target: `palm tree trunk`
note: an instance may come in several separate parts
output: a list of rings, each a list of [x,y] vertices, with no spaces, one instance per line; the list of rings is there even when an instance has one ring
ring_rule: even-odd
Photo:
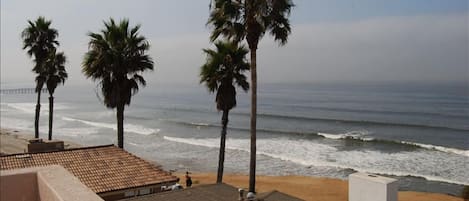
[[[257,77],[256,62],[257,56],[255,48],[250,48],[251,64],[251,70],[250,68],[251,74],[251,109],[250,130],[251,134],[250,149],[250,160],[249,181],[249,192],[255,192],[256,168],[256,128],[257,106]]]
[[[38,96],[37,97],[37,101],[35,113],[35,138],[39,138],[39,123],[40,109],[41,105],[40,104],[41,94],[41,90],[38,90],[37,92]]]
[[[229,110],[225,110],[223,111],[222,120],[222,127],[220,143],[219,158],[218,170],[217,177],[217,183],[222,183],[223,173],[224,168],[225,148],[226,137],[227,131],[227,127]]]
[[[50,94],[49,101],[49,127],[48,140],[52,140],[52,136],[53,120],[53,111],[54,97],[51,95]]]
[[[119,104],[117,107],[117,127],[118,147],[123,149],[124,147],[124,142],[123,144],[124,138],[124,130],[123,126],[124,114],[124,106],[123,104]]]

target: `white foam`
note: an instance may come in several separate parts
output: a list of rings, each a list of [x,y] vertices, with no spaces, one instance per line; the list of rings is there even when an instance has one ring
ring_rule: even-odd
[[[130,142],[125,142],[128,144],[133,146],[137,146],[138,147],[142,145]]]
[[[95,127],[87,127],[85,128],[59,128],[55,129],[54,134],[54,135],[61,136],[73,136],[71,137],[80,136],[84,136],[98,133],[98,129]]]
[[[36,103],[2,103],[2,108],[7,107],[14,109],[14,110],[29,114],[34,114],[35,112],[36,107]],[[69,104],[59,103],[55,103],[54,106],[54,111],[61,110],[70,109],[71,107],[67,105]],[[48,102],[46,103],[41,103],[41,114],[48,114],[49,109],[49,105]]]
[[[21,112],[30,114],[34,114],[35,112],[36,103],[3,103],[1,104],[11,108]]]
[[[132,124],[124,124],[124,132],[128,132],[145,135],[155,134],[159,132],[161,130],[159,129],[154,129],[145,127],[140,125]],[[117,125],[113,123],[94,122],[78,119],[66,117],[62,117],[63,120],[68,121],[74,121],[101,128],[107,128],[115,130],[117,130]]]
[[[345,138],[344,135],[338,134],[334,134],[322,133],[318,133],[318,135],[319,135],[326,138],[331,139],[343,139]]]
[[[192,122],[189,124],[196,126],[210,126],[210,124],[206,123]]]
[[[426,178],[425,179],[466,185],[469,184],[469,179],[462,175],[469,175],[469,171],[465,168],[463,160],[455,155],[452,156],[442,152],[422,151],[390,153],[385,153],[378,151],[365,151],[361,150],[347,151],[338,150],[334,147],[307,140],[295,140],[284,138],[272,139],[257,139],[257,153],[271,157],[307,166],[322,166],[346,169],[347,168],[366,172],[402,176],[408,175]],[[165,140],[181,143],[213,148],[219,148],[219,138],[207,138],[203,139],[191,138],[182,138],[163,136]],[[227,149],[244,151],[249,152],[249,139],[233,139],[227,138],[226,145]]]
[[[0,123],[0,127],[2,128],[6,128],[18,130],[32,131],[33,129],[33,120],[29,121],[28,121],[21,119],[5,117],[2,115]]]
[[[410,142],[406,141],[392,141],[392,142],[410,145],[415,146],[426,149],[435,150],[443,152],[456,154],[464,156],[469,157],[469,150],[464,150],[453,148],[451,148],[440,146],[428,144]],[[354,139],[364,141],[371,141],[376,140],[375,138],[367,137],[362,137],[368,134],[365,132],[359,132],[353,131],[343,134],[337,134],[319,133],[317,134],[325,138],[337,140],[346,139]]]
[[[426,144],[409,142],[405,141],[401,141],[401,143],[405,144],[414,145],[423,148],[435,150],[442,151],[440,152],[452,153],[464,156],[469,157],[469,150],[463,150],[452,148],[445,147],[441,146]]]
[[[317,134],[321,136],[330,139],[336,139],[334,140],[343,139],[351,138],[354,139],[359,139],[365,141],[369,141],[373,140],[373,138],[365,137],[363,136],[369,135],[369,132],[367,131],[351,131],[343,134],[333,134],[323,133],[319,133]]]

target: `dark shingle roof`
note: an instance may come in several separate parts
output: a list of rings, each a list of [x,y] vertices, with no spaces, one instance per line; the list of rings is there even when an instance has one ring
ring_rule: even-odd
[[[258,198],[259,201],[302,201],[302,199],[297,198],[281,192],[275,190],[273,191],[259,194],[257,198]]]
[[[184,188],[186,189],[172,191],[161,193],[154,194],[138,197],[122,200],[120,201],[234,201],[238,200],[238,189],[232,186],[225,184],[210,184],[206,185],[202,185],[190,188]]]
[[[21,154],[6,155],[0,157],[0,170],[5,170],[32,167],[55,165],[61,165],[79,179],[83,183],[96,193],[100,193],[126,189],[131,188],[169,182],[176,182],[177,177],[171,175],[157,166],[146,161],[124,150],[112,145],[106,145],[104,146],[88,147],[41,153]]]
[[[206,185],[202,185],[190,188],[185,188],[185,189],[166,192],[137,197],[121,200],[122,201],[237,201],[239,197],[238,189],[232,186],[225,184],[210,184]],[[280,192],[276,191],[272,191],[270,192],[258,194],[258,201],[302,201],[302,200]]]

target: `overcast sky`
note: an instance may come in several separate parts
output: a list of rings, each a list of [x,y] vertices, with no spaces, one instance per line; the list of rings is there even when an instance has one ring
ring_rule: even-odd
[[[261,41],[258,53],[258,73],[259,81],[265,83],[282,82],[304,82],[391,81],[467,82],[469,78],[469,43],[468,0],[296,0],[291,16],[292,33],[286,46],[280,47],[267,36]],[[143,74],[149,84],[168,83],[189,83],[198,84],[199,68],[206,59],[201,50],[211,46],[208,39],[210,28],[205,25],[209,14],[208,7],[210,0],[98,0],[43,0],[39,1],[11,0],[1,0],[1,84],[20,83],[32,83],[35,75],[31,71],[33,63],[22,48],[21,32],[27,25],[27,19],[34,20],[40,15],[52,20],[52,26],[59,31],[60,50],[65,52],[68,59],[66,67],[69,74],[68,84],[76,85],[92,83],[81,74],[81,62],[87,49],[88,32],[98,32],[103,26],[103,20],[129,18],[131,25],[142,24],[140,33],[148,39],[151,45],[150,54],[155,61],[155,71]]]

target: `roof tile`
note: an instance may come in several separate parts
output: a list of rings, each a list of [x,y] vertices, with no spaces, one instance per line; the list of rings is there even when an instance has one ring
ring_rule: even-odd
[[[112,145],[89,147],[52,152],[25,154],[17,154],[2,156],[0,158],[0,170],[7,170],[12,169],[53,165],[61,165],[75,176],[96,193],[100,193],[142,186],[176,181],[177,177],[142,159],[124,150]]]

